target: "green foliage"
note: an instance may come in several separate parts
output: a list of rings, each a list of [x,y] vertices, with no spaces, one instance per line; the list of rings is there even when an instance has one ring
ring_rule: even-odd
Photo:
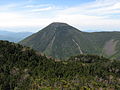
[[[44,55],[42,55],[39,53],[28,47],[25,47],[18,44],[13,43],[6,41],[0,41],[0,90],[64,90],[62,89],[71,90],[93,90],[97,89],[98,90],[102,88],[103,89],[108,90],[112,89],[113,90],[119,90],[120,88],[120,61],[107,59],[101,56],[93,55],[80,55],[72,57],[67,60],[63,61],[53,60],[55,59],[48,58]]]

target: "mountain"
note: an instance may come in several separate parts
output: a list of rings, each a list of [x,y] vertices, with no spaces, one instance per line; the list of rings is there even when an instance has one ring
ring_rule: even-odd
[[[54,22],[38,32],[30,36],[19,42],[22,45],[28,46],[49,56],[59,59],[65,59],[71,56],[73,56],[79,54],[90,54],[103,55],[107,57],[118,59],[120,59],[120,46],[119,48],[120,40],[120,32],[95,32],[93,33],[83,32],[65,23],[55,22]]]
[[[94,44],[94,45],[96,48],[98,52],[98,55],[102,55],[108,57],[112,59],[119,59],[120,61],[120,32],[95,32],[88,35],[87,33],[86,36],[87,36],[91,39]]]
[[[0,86],[0,90],[120,90],[120,61],[118,60],[110,60],[100,56],[94,55],[80,55],[74,56],[69,58],[69,60],[57,61],[54,59],[48,58],[44,55],[42,55],[39,53],[28,47],[23,46],[21,45],[6,41],[0,41]]]
[[[7,40],[13,42],[18,42],[30,35],[33,33],[31,32],[15,32],[5,31],[1,30],[3,31],[0,30],[0,40]]]

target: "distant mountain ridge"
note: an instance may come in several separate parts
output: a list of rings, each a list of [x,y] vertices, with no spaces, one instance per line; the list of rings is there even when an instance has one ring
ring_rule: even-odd
[[[8,31],[0,30],[0,40],[7,40],[13,42],[18,42],[28,36],[32,34],[32,32],[12,32]]]
[[[49,56],[59,59],[65,59],[71,56],[73,56],[79,54],[94,54],[106,56],[115,59],[120,59],[120,46],[119,48],[120,42],[120,32],[92,32],[94,33],[83,32],[65,23],[55,22],[51,24],[44,28],[38,32],[26,38],[20,42],[19,43],[23,45],[31,47],[36,50],[41,52]]]

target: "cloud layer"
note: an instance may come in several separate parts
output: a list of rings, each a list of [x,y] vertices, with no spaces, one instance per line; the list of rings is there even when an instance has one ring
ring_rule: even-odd
[[[18,29],[18,31],[24,31],[29,29],[27,28],[32,28],[31,31],[34,31],[33,27],[38,30],[38,29],[42,28],[48,24],[52,22],[65,22],[69,24],[73,25],[80,29],[84,31],[89,31],[87,30],[94,31],[120,31],[120,0],[98,0],[87,3],[81,4],[79,4],[75,6],[67,7],[59,6],[48,4],[38,4],[28,3],[30,2],[32,2],[32,0],[28,0],[28,2],[24,3],[16,4],[12,4],[4,5],[0,6],[0,29],[6,29],[15,30],[18,28],[25,28],[21,30]]]

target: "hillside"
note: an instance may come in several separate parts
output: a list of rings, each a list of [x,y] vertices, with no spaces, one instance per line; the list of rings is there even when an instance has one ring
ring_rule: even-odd
[[[0,29],[0,40],[7,40],[13,42],[18,42],[32,34],[32,32],[14,32],[6,31],[2,30],[2,32]]]
[[[43,29],[36,33],[28,37],[20,42],[19,43],[23,45],[31,47],[36,50],[46,54],[46,55],[51,56],[58,59],[65,59],[71,56],[77,55],[78,54],[82,54],[87,52],[88,54],[92,54],[96,51],[93,44],[92,43],[89,39],[85,37],[83,33],[77,29],[67,24],[63,23],[53,23],[49,25]]]
[[[49,58],[48,58],[44,55],[42,55],[39,53],[28,47],[23,46],[6,41],[0,41],[0,86],[0,90],[85,90],[94,89],[98,90],[100,89],[115,90],[119,90],[120,88],[120,61],[116,60],[110,60],[103,57],[100,57],[96,55],[80,55],[72,57],[69,58],[69,60],[61,61],[56,60]]]
[[[86,34],[87,37],[88,35],[90,39],[91,39],[95,46],[97,50],[98,52],[99,50],[98,55],[102,55],[108,57],[112,59],[119,59],[120,61],[120,32],[95,32],[93,33],[88,34],[90,35]]]
[[[30,36],[19,42],[22,45],[28,46],[32,48],[49,56],[59,59],[65,59],[71,56],[73,56],[79,54],[93,54],[102,55],[106,57],[108,57],[114,59],[120,59],[120,46],[119,48],[120,40],[120,32],[95,32],[93,33],[83,32],[65,23],[62,23],[56,22],[49,25],[43,29],[36,33]]]

